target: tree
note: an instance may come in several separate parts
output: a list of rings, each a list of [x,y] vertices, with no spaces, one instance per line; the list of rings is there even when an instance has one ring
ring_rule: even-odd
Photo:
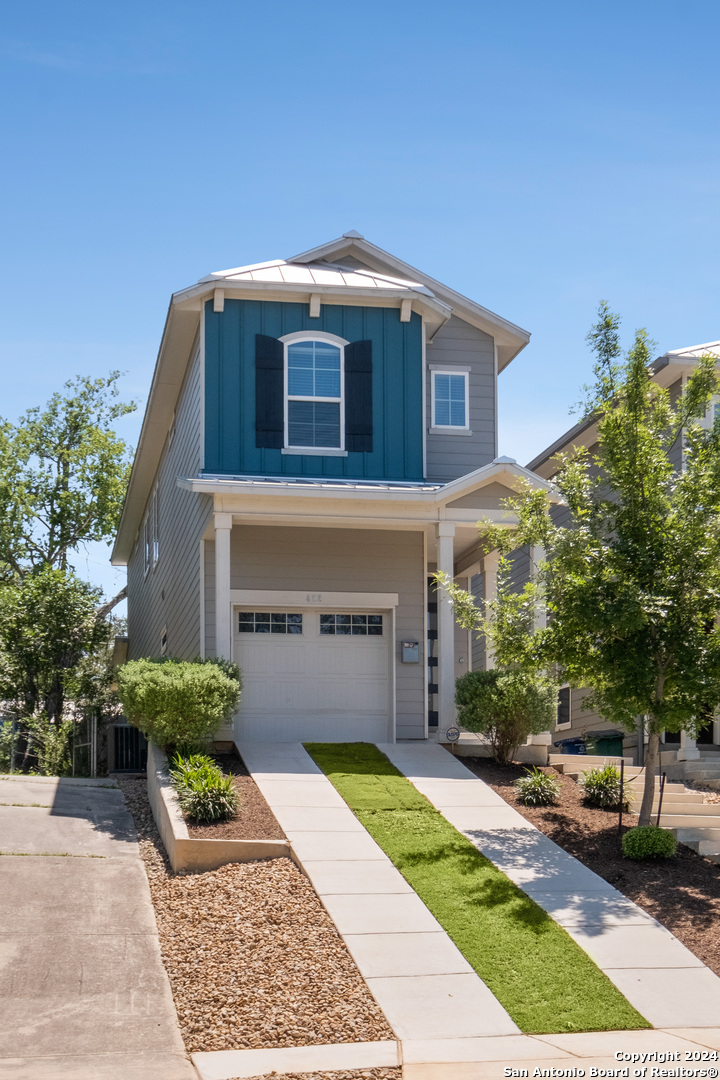
[[[14,709],[20,722],[20,741],[24,767],[28,766],[33,744],[32,731],[41,739],[43,727],[58,731],[62,728],[66,701],[70,698],[76,705],[94,694],[96,688],[89,684],[88,658],[108,644],[112,624],[97,617],[98,591],[69,572],[47,566],[0,588],[0,698]]]
[[[695,730],[720,704],[720,419],[708,430],[699,425],[719,387],[714,356],[702,357],[677,402],[650,378],[651,344],[645,331],[637,331],[632,349],[621,362],[617,317],[602,303],[598,320],[588,339],[596,355],[595,382],[584,408],[598,420],[598,451],[594,457],[584,450],[563,459],[555,483],[569,507],[571,522],[564,528],[553,523],[546,493],[527,489],[508,502],[520,520],[513,536],[501,528],[484,527],[485,541],[507,551],[522,544],[543,545],[547,554],[535,582],[527,586],[525,596],[546,607],[547,624],[522,645],[541,666],[560,668],[571,685],[592,687],[585,704],[628,731],[643,717],[648,736],[645,783],[639,824],[650,824],[661,731]],[[668,454],[678,439],[683,438],[683,470],[676,472]]]
[[[470,671],[457,680],[455,701],[458,706],[458,722],[468,730],[488,734],[493,754],[498,763],[507,764],[512,761],[520,745],[532,734],[539,734],[550,726],[556,708],[557,686],[552,680],[523,670],[504,669],[493,669],[485,671]]]
[[[119,402],[118,371],[103,378],[78,377],[65,383],[66,394],[55,393],[44,408],[29,409],[15,425],[0,421],[0,581],[8,582],[43,567],[67,569],[69,555],[86,542],[110,539],[117,528],[130,470],[130,450],[111,428],[114,421],[135,410],[136,404]]]

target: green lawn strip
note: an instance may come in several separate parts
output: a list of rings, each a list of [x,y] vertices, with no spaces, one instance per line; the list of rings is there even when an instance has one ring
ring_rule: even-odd
[[[449,824],[373,744],[310,744],[305,747],[374,839],[393,862],[523,1032],[536,1034],[578,1031],[639,1029],[650,1027],[580,947],[544,911]]]

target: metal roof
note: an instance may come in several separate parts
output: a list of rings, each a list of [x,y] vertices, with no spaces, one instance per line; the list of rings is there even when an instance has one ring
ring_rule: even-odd
[[[339,288],[375,288],[417,292],[430,297],[435,295],[421,283],[387,275],[374,270],[345,266],[340,263],[318,263],[309,265],[283,260],[275,260],[214,272],[200,279],[201,283],[215,281],[230,284],[238,284],[249,281],[266,283],[314,285]]]

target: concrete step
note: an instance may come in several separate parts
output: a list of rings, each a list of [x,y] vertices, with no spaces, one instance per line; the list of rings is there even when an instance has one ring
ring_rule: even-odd
[[[720,820],[720,818],[712,818],[697,812],[689,813],[666,813],[664,806],[660,823],[662,827],[669,828],[701,828],[713,820]],[[633,810],[640,810],[638,807]]]
[[[705,781],[707,780],[716,779],[720,780],[720,767],[710,767],[706,764],[702,763],[686,763],[684,774],[688,779]]]
[[[663,806],[668,807],[682,805],[713,805],[704,803],[702,792],[668,792],[666,789],[663,795]],[[643,792],[642,788],[629,787],[632,793],[636,803],[642,801]],[[656,787],[654,804],[659,803],[659,793]]]
[[[708,818],[717,818],[719,828],[720,826],[720,804],[713,803],[681,802],[669,802],[663,797],[663,816],[665,816],[665,810],[674,814],[688,814]],[[637,800],[632,804],[633,812],[639,812],[640,800]],[[659,800],[655,799],[652,804],[657,807]]]
[[[706,840],[717,843],[720,847],[720,827],[696,827],[692,828],[676,827],[673,830],[678,840],[682,842]]]
[[[564,772],[566,767],[585,770],[604,766],[606,764],[612,764],[619,767],[622,758],[610,756],[588,755],[567,755],[550,753],[549,758],[549,764],[554,767],[560,772]],[[624,757],[626,766],[632,766],[632,757]]]

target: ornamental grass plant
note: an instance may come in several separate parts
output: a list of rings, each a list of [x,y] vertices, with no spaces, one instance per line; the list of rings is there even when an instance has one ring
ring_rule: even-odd
[[[234,816],[239,808],[239,798],[233,786],[232,778],[224,775],[215,762],[207,755],[195,754],[184,758],[176,754],[171,763],[170,774],[183,813],[193,821],[199,824],[207,824],[228,819]]]

